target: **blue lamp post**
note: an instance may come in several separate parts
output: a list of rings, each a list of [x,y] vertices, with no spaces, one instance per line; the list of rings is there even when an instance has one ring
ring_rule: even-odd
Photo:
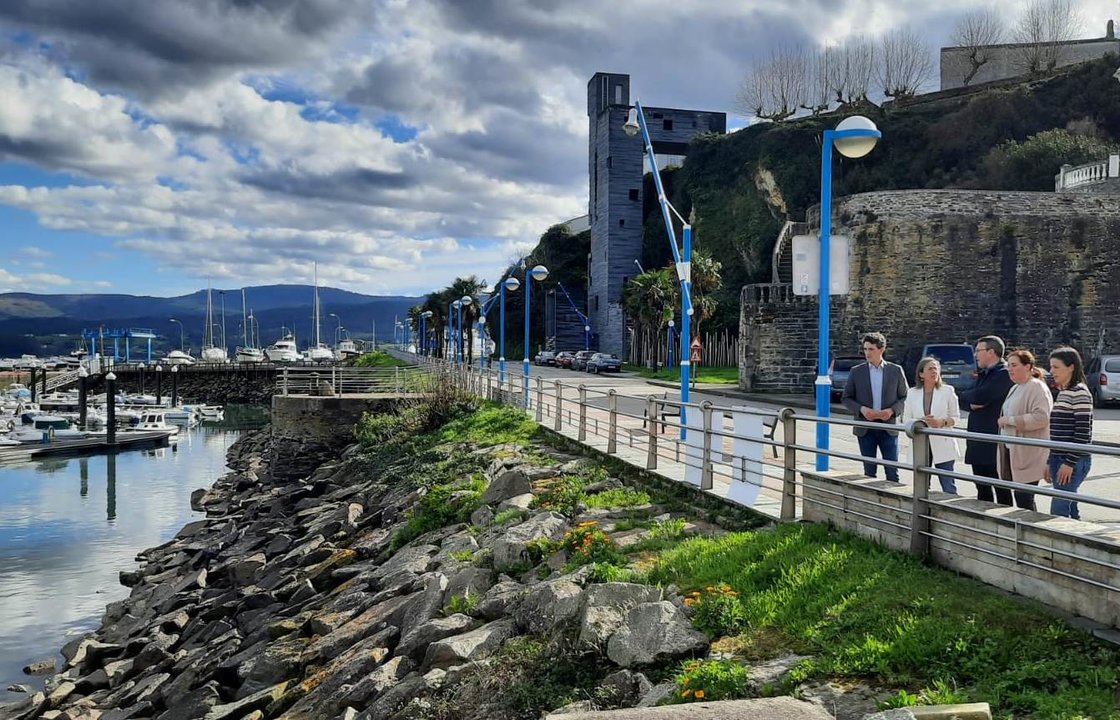
[[[481,373],[485,368],[484,361],[484,357],[486,354],[486,340],[485,331],[486,319],[485,315],[480,313],[479,317],[476,324],[479,337],[479,369]]]
[[[529,404],[529,386],[530,364],[529,356],[530,348],[530,310],[531,280],[536,280],[542,282],[548,277],[548,269],[542,265],[538,265],[526,270],[525,283],[526,294],[524,320],[524,353],[523,364],[524,376],[523,380],[524,406],[527,410]]]
[[[507,289],[511,292],[516,291],[520,286],[520,282],[516,277],[510,276],[500,285],[500,301],[499,356],[499,388],[503,385],[504,381],[505,367],[504,344],[505,326],[505,294]]]
[[[819,278],[819,316],[818,375],[815,382],[817,416],[823,418],[830,417],[831,380],[828,373],[829,360],[830,306],[831,285],[830,270],[830,244],[832,199],[831,176],[831,154],[833,146],[845,157],[858,158],[867,155],[875,146],[881,134],[873,122],[864,116],[852,116],[841,121],[834,130],[825,130],[823,134],[821,169],[821,212]],[[820,450],[829,450],[829,425],[820,421],[817,425],[816,447]],[[829,470],[829,456],[823,452],[816,455],[816,470],[821,471]]]
[[[469,295],[465,295],[460,299],[459,312],[459,337],[458,341],[459,361],[461,362],[465,361],[467,353],[463,346],[466,337],[465,328],[463,321],[463,311],[472,304],[473,300]]]
[[[455,311],[458,307],[460,300],[453,300],[449,305],[448,319],[447,326],[448,351],[447,355],[449,360],[453,359],[457,361],[457,355],[453,352],[455,340]]]
[[[682,307],[681,339],[682,349],[680,361],[681,371],[681,427],[680,436],[682,440],[686,438],[687,403],[689,399],[690,361],[686,349],[690,344],[690,323],[694,312],[691,300],[691,257],[692,229],[690,223],[669,203],[663,187],[641,104],[636,101],[634,107],[630,109],[627,120],[622,129],[631,136],[641,133],[650,162],[653,177],[681,289]],[[679,250],[672,220],[674,214],[682,224],[682,246]]]
[[[670,367],[675,366],[674,349],[675,321],[671,318],[668,322],[668,347],[667,345],[668,360],[667,365]]]
[[[420,335],[421,333],[420,351],[422,355],[427,356],[430,352],[430,348],[428,342],[427,328],[426,326],[428,318],[432,317],[433,313],[429,310],[421,313],[419,317],[420,321]]]

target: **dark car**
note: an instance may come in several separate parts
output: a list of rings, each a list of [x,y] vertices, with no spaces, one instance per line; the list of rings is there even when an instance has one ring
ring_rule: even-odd
[[[556,366],[556,355],[551,351],[543,350],[538,352],[534,359],[534,363],[539,366]]]
[[[622,361],[616,356],[612,354],[602,353],[596,353],[586,362],[586,372],[598,374],[602,372],[621,372]]]
[[[934,357],[940,362],[942,381],[956,390],[958,394],[972,389],[975,385],[978,370],[973,346],[966,343],[929,343],[919,348],[912,348],[906,355],[903,364],[908,384],[914,384],[917,365],[923,357]]]
[[[555,359],[557,367],[564,368],[571,368],[575,353],[567,351],[562,351],[557,354]]]
[[[586,370],[587,361],[596,353],[594,351],[586,350],[575,352],[571,366],[570,366],[572,370],[582,371]]]
[[[849,374],[852,368],[864,362],[865,358],[861,356],[841,356],[834,359],[830,368],[830,375],[832,383],[831,388],[831,397],[835,402],[841,398],[846,385]]]

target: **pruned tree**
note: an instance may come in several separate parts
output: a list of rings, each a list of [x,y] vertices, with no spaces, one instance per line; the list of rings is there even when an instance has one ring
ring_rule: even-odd
[[[833,46],[829,45],[819,49],[807,58],[807,74],[805,101],[801,106],[815,116],[829,109],[833,100],[832,85],[832,75],[837,49]]]
[[[1067,43],[1074,39],[1080,26],[1079,12],[1072,0],[1028,0],[1013,31],[1013,40],[1020,45],[1014,59],[1016,66],[1023,74],[1037,75],[1051,71],[1065,62],[1068,55]]]
[[[1002,16],[991,8],[977,8],[966,13],[955,25],[951,39],[952,46],[961,48],[961,52],[952,56],[954,65],[962,74],[962,85],[968,86],[983,67],[993,60],[993,46],[1003,42],[1006,30]]]
[[[881,37],[877,75],[884,96],[891,98],[900,98],[913,97],[933,73],[933,62],[930,48],[918,35],[905,26],[891,31]]]
[[[835,58],[834,71],[831,75],[830,82],[834,99],[840,104],[847,104],[867,100],[875,70],[875,60],[876,54],[874,41],[862,36],[853,36],[837,49]]]
[[[738,96],[738,108],[759,118],[780,121],[795,115],[804,104],[807,90],[808,61],[802,48],[783,47],[772,50],[768,58],[755,60],[743,81]]]

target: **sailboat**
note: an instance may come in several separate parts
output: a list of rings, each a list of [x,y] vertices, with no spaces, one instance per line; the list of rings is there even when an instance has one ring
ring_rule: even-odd
[[[235,359],[239,363],[257,363],[266,361],[264,353],[258,346],[258,342],[252,331],[252,324],[254,318],[251,312],[246,316],[246,298],[244,287],[242,291],[243,318],[242,322],[243,332],[243,345],[236,347]]]
[[[334,359],[334,354],[330,347],[320,341],[320,306],[318,290],[317,269],[317,262],[314,267],[314,293],[313,297],[314,305],[314,344],[307,349],[306,356],[308,360],[315,363],[330,362]]]
[[[205,335],[206,339],[202,349],[201,358],[203,362],[212,363],[229,363],[228,351],[224,346],[220,347],[214,344],[214,332],[212,294],[212,290],[208,280],[207,301],[207,325]]]

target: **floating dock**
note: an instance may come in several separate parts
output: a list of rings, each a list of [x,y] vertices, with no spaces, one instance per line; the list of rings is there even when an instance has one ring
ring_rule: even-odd
[[[34,443],[18,446],[0,447],[0,464],[38,459],[47,457],[95,454],[166,446],[170,444],[171,433],[161,430],[150,431],[123,431],[117,433],[115,442],[111,449],[105,436],[98,436],[77,440],[57,440],[45,444]]]

